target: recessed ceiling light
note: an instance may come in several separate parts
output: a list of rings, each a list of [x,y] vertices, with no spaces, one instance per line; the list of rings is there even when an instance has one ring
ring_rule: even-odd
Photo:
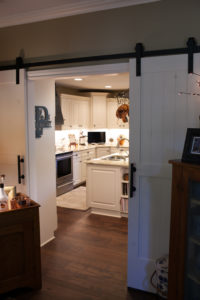
[[[106,85],[105,88],[112,88],[112,86],[108,85]]]
[[[84,79],[80,78],[76,78],[73,80],[78,81],[82,81]]]

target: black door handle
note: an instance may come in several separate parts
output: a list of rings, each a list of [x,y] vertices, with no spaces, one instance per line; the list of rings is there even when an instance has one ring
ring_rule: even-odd
[[[130,168],[130,197],[133,197],[133,193],[136,191],[136,188],[133,184],[135,183],[133,182],[134,180],[133,181],[134,175],[135,171],[136,173],[136,168],[133,163],[131,163]]]
[[[17,157],[18,165],[18,183],[21,184],[21,179],[24,179],[25,178],[24,174],[21,174],[21,163],[24,163],[24,158],[21,158],[19,154]]]

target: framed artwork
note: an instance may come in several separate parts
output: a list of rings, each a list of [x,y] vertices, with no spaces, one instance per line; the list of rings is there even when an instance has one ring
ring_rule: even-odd
[[[184,147],[182,158],[182,162],[194,163],[195,164],[200,164],[200,128],[188,128],[187,131]]]

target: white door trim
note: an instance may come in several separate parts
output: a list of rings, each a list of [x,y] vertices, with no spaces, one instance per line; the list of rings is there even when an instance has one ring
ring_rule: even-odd
[[[93,65],[89,66],[69,67],[55,69],[40,70],[32,71],[28,71],[27,74],[29,80],[34,80],[52,78],[56,78],[54,79],[60,78],[71,77],[69,76],[94,75],[101,74],[118,73],[129,72],[129,64],[128,62],[126,63],[115,63],[111,64]]]

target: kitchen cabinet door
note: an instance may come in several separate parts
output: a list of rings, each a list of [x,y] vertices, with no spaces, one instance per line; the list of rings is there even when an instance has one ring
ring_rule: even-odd
[[[73,156],[73,184],[76,185],[80,183],[81,181],[81,158],[79,153],[74,153]]]
[[[87,158],[88,160],[92,159],[96,157],[95,149],[89,149],[91,150],[87,150]]]
[[[89,128],[90,122],[90,117],[89,108],[90,108],[89,104],[89,100],[80,100],[79,103],[79,115],[78,119],[79,117],[78,126],[80,128]]]
[[[69,98],[68,99],[66,95],[61,94],[60,96],[61,102],[61,110],[63,115],[64,121],[63,129],[71,129],[72,127],[72,103]]]
[[[72,101],[71,99],[71,118],[72,128],[79,128],[79,114],[80,116],[79,109],[79,101],[73,99]]]
[[[88,156],[87,152],[85,151],[81,153],[81,182],[87,181],[86,180],[86,163]]]
[[[106,120],[106,95],[93,95],[92,98],[92,128],[105,128],[107,127]]]
[[[103,210],[107,211],[108,216],[110,211],[114,211],[120,213],[120,195],[121,191],[120,187],[121,181],[121,177],[120,168],[112,167],[108,166],[104,166],[89,164],[88,167],[87,190],[88,188],[88,202],[89,206],[93,209],[99,209],[100,214],[102,209]]]
[[[90,119],[89,116],[90,116],[89,109],[90,109],[89,104],[89,98],[85,97],[76,96],[72,95],[62,94],[60,95],[61,99],[61,109],[63,114],[64,122],[63,129],[70,129],[75,128],[73,129],[79,128],[77,129],[84,128],[88,128]]]
[[[107,103],[107,126],[109,129],[114,128],[118,128],[117,117],[116,118],[117,103],[116,101],[112,101],[109,99]]]

